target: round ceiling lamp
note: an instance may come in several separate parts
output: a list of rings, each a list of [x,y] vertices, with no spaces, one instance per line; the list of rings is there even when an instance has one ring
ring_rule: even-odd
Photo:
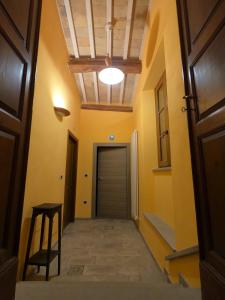
[[[119,83],[123,81],[124,77],[124,73],[119,69],[114,67],[106,67],[106,68],[100,71],[99,74],[99,80],[105,84],[110,85],[114,85]]]

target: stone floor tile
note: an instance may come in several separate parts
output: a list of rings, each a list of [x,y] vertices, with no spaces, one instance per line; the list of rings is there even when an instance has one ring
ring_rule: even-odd
[[[128,220],[97,219],[95,220],[77,220],[69,225],[65,230],[62,239],[62,261],[61,276],[57,277],[57,258],[51,264],[50,271],[51,281],[81,281],[128,282],[150,282],[153,277],[164,282],[164,276],[159,270],[147,247],[133,222]],[[45,272],[43,267],[39,275],[36,274],[34,280],[43,280]]]

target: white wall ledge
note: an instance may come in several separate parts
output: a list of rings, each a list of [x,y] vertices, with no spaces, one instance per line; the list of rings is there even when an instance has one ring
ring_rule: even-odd
[[[146,219],[158,232],[161,236],[171,248],[174,251],[176,251],[176,237],[174,229],[163,221],[160,217],[153,213],[144,213],[144,215]]]

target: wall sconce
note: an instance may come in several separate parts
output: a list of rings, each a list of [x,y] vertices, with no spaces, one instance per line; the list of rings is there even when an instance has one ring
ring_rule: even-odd
[[[54,109],[56,114],[60,117],[66,117],[70,115],[70,111],[66,109],[61,107],[56,107],[55,105]]]

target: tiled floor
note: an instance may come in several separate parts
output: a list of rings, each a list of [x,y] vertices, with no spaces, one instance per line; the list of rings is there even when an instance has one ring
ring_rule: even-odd
[[[57,273],[57,259],[51,263],[50,273],[52,281],[93,281],[124,282],[146,282],[157,283],[165,281],[163,274],[159,270],[145,244],[143,240],[132,221],[98,219],[94,220],[77,220],[74,224],[70,224],[64,232],[62,243],[62,265],[61,276],[55,276]],[[35,280],[42,279],[45,271],[43,267],[40,275],[30,278]]]
[[[50,272],[52,276],[50,282],[36,282],[27,281],[18,283],[16,291],[16,300],[47,300],[51,299],[58,300],[139,300],[201,300],[201,295],[200,290],[187,288],[167,283],[162,273],[158,268],[143,240],[132,221],[110,220],[87,220],[85,221],[77,221],[66,228],[62,241],[62,271],[60,276],[56,276],[57,272],[57,260],[52,262]],[[44,269],[41,269],[42,275],[33,276],[34,280],[44,279]]]

